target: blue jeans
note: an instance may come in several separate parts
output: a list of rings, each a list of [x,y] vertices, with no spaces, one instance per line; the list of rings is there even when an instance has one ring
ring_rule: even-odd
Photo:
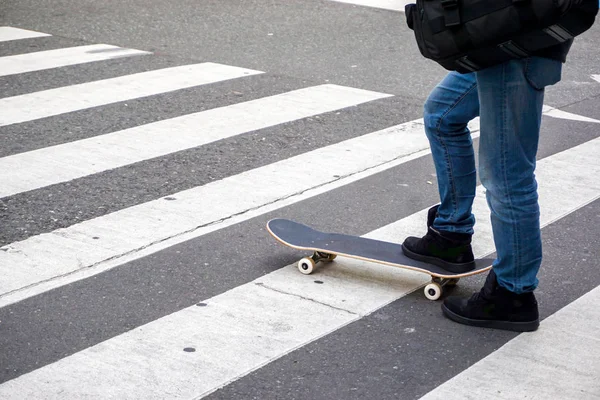
[[[472,211],[477,179],[473,145],[467,122],[480,115],[479,172],[491,213],[491,219],[497,256],[493,266],[499,285],[513,292],[520,293],[532,291],[538,286],[537,274],[542,261],[542,249],[537,184],[534,173],[541,121],[545,87],[556,83],[561,79],[562,65],[560,61],[537,57],[511,61],[475,73],[463,74],[452,72],[432,91],[424,107],[425,130],[429,140],[437,174],[441,204],[433,226],[437,230],[472,234],[475,221]]]

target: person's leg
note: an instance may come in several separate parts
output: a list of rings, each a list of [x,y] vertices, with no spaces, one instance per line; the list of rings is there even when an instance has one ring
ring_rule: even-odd
[[[476,77],[475,73],[461,74],[452,71],[432,92],[424,105],[424,117],[425,131],[429,140],[436,171],[439,192],[441,200],[433,226],[438,231],[462,233],[472,235],[475,219],[471,212],[476,189],[476,170],[474,152],[472,140],[467,124],[479,115],[479,103]]]
[[[559,61],[535,57],[506,64],[500,78],[492,71],[482,71],[478,76],[480,95],[482,99],[480,153],[480,173],[482,183],[486,189],[487,202],[490,208],[493,231],[497,250],[497,257],[494,268],[499,285],[515,293],[532,292],[537,286],[537,273],[541,264],[542,252],[537,184],[534,174],[541,122],[545,86],[553,84],[560,80],[562,65]]]
[[[403,242],[403,251],[408,257],[432,263],[454,272],[466,272],[474,267],[472,250],[470,245],[475,219],[471,212],[476,186],[476,172],[474,154],[471,136],[467,124],[479,114],[476,75],[451,72],[432,91],[424,106],[424,122],[426,134],[429,140],[436,171],[441,203],[430,210],[427,223],[428,231],[424,238],[410,237]]]
[[[514,330],[536,330],[539,323],[536,299],[532,292],[537,286],[537,273],[541,264],[542,252],[537,185],[534,174],[539,136],[545,87],[560,81],[562,65],[559,61],[536,57],[521,60],[515,60],[478,72],[477,77],[481,119],[480,152],[480,175],[490,209],[497,259],[482,291],[469,301],[455,298],[447,298],[443,307],[445,314],[459,322],[475,325]]]

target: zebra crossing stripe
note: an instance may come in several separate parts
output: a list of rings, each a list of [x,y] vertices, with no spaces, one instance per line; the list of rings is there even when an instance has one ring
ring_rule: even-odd
[[[262,72],[226,65],[211,63],[203,63],[167,68],[58,88],[0,99],[0,126],[24,122],[89,108],[168,92],[191,87],[262,73]]]
[[[0,27],[0,42],[16,40],[32,38],[43,37],[51,36],[51,35],[43,33],[12,27],[8,27],[4,26],[5,27]]]
[[[89,277],[165,248],[323,193],[420,157],[429,154],[429,144],[423,132],[423,120],[419,119],[395,126],[334,145],[307,153],[219,181],[181,193],[187,195],[193,192],[201,200],[193,200],[195,204],[202,204],[203,193],[207,193],[205,198],[220,197],[219,190],[226,194],[225,199],[238,193],[234,180],[250,175],[250,186],[263,187],[261,174],[274,175],[272,179],[282,183],[282,188],[295,179],[294,171],[303,172],[295,165],[304,165],[304,159],[322,159],[333,158],[331,164],[341,155],[355,158],[355,163],[348,161],[338,167],[343,169],[337,174],[333,172],[313,181],[309,178],[279,197],[249,190],[253,197],[246,196],[237,206],[229,204],[227,209],[215,208],[212,214],[199,214],[193,209],[187,210],[182,217],[185,223],[180,226],[165,222],[166,226],[153,230],[152,221],[177,217],[180,213],[171,214],[168,210],[156,209],[155,205],[161,204],[160,200],[140,205],[49,233],[39,235],[2,247],[0,253],[0,273],[7,277],[0,283],[0,308],[57,287]],[[474,139],[479,136],[479,118],[469,124]],[[119,225],[119,218],[125,218],[132,231],[122,230]],[[325,172],[313,161],[315,168],[306,173],[312,176]],[[282,174],[289,173],[278,178],[273,166],[282,165]],[[119,244],[115,247],[104,243],[111,237]],[[12,273],[11,265],[19,264],[21,272]],[[108,232],[102,239],[98,235],[99,231]],[[167,198],[180,197],[177,193]],[[146,237],[145,229],[151,231]]]
[[[96,44],[94,45],[82,46],[60,49],[43,51],[10,56],[0,57],[0,76],[5,76],[42,70],[79,64],[137,55],[150,54],[149,52],[102,44]]]
[[[177,217],[166,210],[155,210],[155,204],[161,204],[160,200],[140,205],[49,233],[39,235],[0,248],[0,274],[6,277],[0,284],[0,308],[63,285],[86,278],[171,246],[309,198],[429,154],[429,144],[423,132],[423,120],[419,119],[297,156],[273,165],[282,165],[289,175],[280,177],[284,188],[287,184],[285,180],[294,181],[294,165],[304,165],[304,159],[334,158],[343,155],[355,157],[356,163],[345,162],[339,174],[323,176],[318,180],[303,183],[279,197],[249,190],[253,197],[246,197],[236,206],[228,205],[231,214],[217,207],[212,214],[198,215],[193,208],[185,212],[190,216],[182,216],[186,224],[175,226],[165,222],[170,229],[159,228],[154,231],[152,226],[148,226],[154,218],[161,222],[163,215]],[[233,179],[249,175],[257,187],[264,187],[260,173],[278,175],[270,165],[200,187],[191,190],[200,198],[193,204],[202,204],[202,193],[218,198],[220,189],[229,197],[238,193]],[[473,139],[479,137],[479,118],[469,124]],[[130,220],[131,232],[121,230],[118,223],[121,217]],[[119,245],[115,248],[103,243],[113,236]],[[314,162],[315,168],[310,172],[311,176],[322,173]],[[97,236],[98,230],[108,232],[102,240]],[[12,270],[11,265],[21,265],[19,272]],[[349,154],[353,149],[361,149],[355,155]],[[152,231],[146,239],[145,229]],[[181,193],[165,197],[174,198]],[[187,195],[190,191],[180,192]]]
[[[600,123],[600,120],[595,119],[576,114],[568,112],[545,105],[544,104],[543,109],[544,115],[555,118],[576,121],[595,123]]]
[[[496,351],[424,396],[420,400],[439,400],[453,398],[481,399],[485,398],[506,399],[529,398],[572,400],[599,398],[600,390],[600,382],[597,377],[600,372],[600,309],[598,305],[600,301],[600,287],[597,287],[541,322],[540,329],[533,333],[523,333]]]
[[[256,209],[266,213],[264,206],[289,204],[291,198],[303,199],[302,195],[312,188],[331,189],[339,181],[357,174],[367,176],[397,162],[403,162],[429,147],[421,119],[322,148],[201,186],[177,193],[48,233],[41,234],[0,248],[0,290],[0,307],[54,287],[52,281],[56,279],[80,279],[88,274],[101,272],[105,261],[113,268],[117,259],[130,257],[178,236],[200,235],[225,226],[232,218],[237,221],[256,215]],[[14,265],[20,265],[18,273],[14,273]]]
[[[344,3],[375,8],[397,11],[404,11],[405,5],[410,3],[414,3],[414,0],[335,0],[333,1]]]
[[[320,85],[264,98],[165,120],[87,139],[50,147],[6,157],[0,159],[0,170],[13,171],[0,176],[0,198],[77,178],[194,147],[248,132],[356,105],[389,96],[384,94],[334,85]]]
[[[348,259],[342,259],[319,272],[319,277],[326,285],[314,285],[313,280],[297,272],[295,265],[288,266],[205,301],[206,307],[190,307],[144,325],[0,385],[0,398],[51,399],[69,397],[93,397],[101,394],[121,398],[134,391],[141,398],[200,398],[288,353],[371,313],[421,286],[428,278],[422,274]],[[543,227],[600,197],[600,184],[596,178],[600,172],[600,162],[596,156],[600,148],[599,138],[538,161],[537,175],[540,182],[540,202]],[[389,241],[399,241],[407,235],[423,233],[426,209],[418,213],[372,232],[366,236]],[[489,219],[480,218],[476,254],[480,257],[495,251]],[[479,186],[474,208],[479,214],[485,205],[485,192]],[[267,182],[275,190],[280,181],[261,170],[262,185]],[[251,170],[237,184],[256,184]],[[283,174],[288,181],[299,179],[307,172],[299,166],[301,170],[292,175]],[[195,352],[184,352],[183,348],[195,348]],[[188,206],[201,213],[201,208]],[[321,170],[327,164],[318,164]],[[123,227],[130,221],[122,221]]]

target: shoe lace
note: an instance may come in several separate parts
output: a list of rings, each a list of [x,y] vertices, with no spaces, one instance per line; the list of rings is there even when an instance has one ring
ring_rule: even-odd
[[[483,293],[483,289],[479,290],[481,291],[475,293],[470,297],[469,302],[472,303],[478,303],[485,299],[485,294]]]
[[[484,284],[480,291],[473,294],[468,301],[471,304],[484,305],[487,303],[493,303],[493,299],[494,300],[497,283],[496,277],[493,269],[488,275]]]
[[[484,286],[480,291],[475,293],[470,297],[469,302],[478,303],[484,303],[490,301],[490,297],[491,293],[488,293],[490,289]]]

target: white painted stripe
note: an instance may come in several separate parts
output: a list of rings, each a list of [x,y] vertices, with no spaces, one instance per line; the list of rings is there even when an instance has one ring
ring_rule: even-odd
[[[593,79],[600,83],[600,75],[593,75],[591,76],[592,78]]]
[[[105,135],[19,154],[0,159],[0,170],[14,172],[0,175],[0,198],[77,178],[194,147],[248,132],[386,97],[390,95],[333,85],[322,85],[302,89],[282,94],[157,122]]]
[[[10,282],[6,279],[5,287],[0,285],[0,308],[44,292],[94,275],[177,244],[295,203],[326,192],[401,164],[429,154],[429,145],[423,131],[422,118],[348,141],[352,148],[366,148],[361,154],[368,157],[370,152],[380,156],[357,166],[357,170],[351,170],[344,175],[335,176],[327,183],[313,185],[281,197],[244,209],[244,203],[240,203],[237,211],[230,215],[218,213],[209,220],[202,220],[196,225],[165,236],[151,238],[151,241],[139,247],[133,246],[117,252],[95,255],[85,261],[81,259],[76,249],[62,253],[70,233],[61,240],[64,230],[58,230],[52,233],[40,235],[3,247],[8,253],[0,252],[0,274],[7,270],[11,272],[6,277],[15,276]],[[288,164],[303,163],[304,158],[309,159],[321,157],[323,149],[319,149],[283,162]],[[479,118],[469,123],[473,139],[479,137]],[[344,148],[339,149],[335,146],[347,146],[348,143],[344,142],[339,145],[329,146],[327,152],[344,154]],[[54,269],[52,258],[58,254],[60,264],[66,265],[65,269]],[[230,183],[223,183],[214,182],[210,190],[218,191],[221,184],[227,191]],[[48,253],[48,260],[44,257],[33,257],[40,252],[44,254],[56,244],[58,251]],[[133,230],[144,229],[144,220],[142,216]],[[15,272],[9,265],[21,265],[22,275]],[[265,168],[247,172],[255,176],[260,174]],[[45,274],[33,279],[40,269],[45,269]],[[190,221],[194,220],[194,212],[190,211]],[[416,227],[422,225],[421,221],[415,220]],[[134,214],[143,204],[133,209]],[[128,241],[126,233],[123,243]],[[379,144],[380,138],[387,138]],[[126,215],[129,210],[121,210]],[[100,218],[99,225],[105,223]],[[118,233],[118,221],[115,226]],[[257,199],[253,204],[261,202]],[[258,176],[257,183],[261,182]]]
[[[8,382],[0,386],[0,396],[4,398],[42,398],[47,399],[109,395],[115,398],[126,398],[134,393],[137,398],[198,398],[300,347],[373,312],[423,285],[428,280],[425,274],[347,259],[342,259],[317,272],[324,285],[314,285],[314,280],[298,273],[293,264],[205,301],[206,307],[191,307],[164,317]],[[595,178],[600,170],[600,163],[595,156],[600,148],[600,138],[539,161],[538,174],[541,186],[542,226],[600,197],[600,185]],[[368,237],[397,242],[409,234],[422,233],[426,209],[416,214],[370,233]],[[488,218],[479,218],[476,255],[482,256],[495,251]],[[476,199],[478,213],[485,204],[484,192],[479,188]],[[182,350],[192,346],[197,352],[187,353]]]
[[[416,2],[413,0],[334,0],[334,1],[351,4],[370,7],[390,10],[397,11],[403,11],[406,4],[412,3]]]
[[[32,38],[51,36],[51,35],[43,33],[11,27],[0,27],[0,42],[16,40]]]
[[[247,220],[338,188],[367,177],[429,154],[429,149],[424,149],[405,156],[400,156],[393,160],[335,180],[324,185],[314,187],[302,192],[253,209],[247,210],[188,232],[184,232],[132,252],[99,262],[86,268],[79,269],[69,274],[55,277],[9,293],[4,295],[0,295],[0,307],[6,306],[52,289],[90,277],[131,261],[144,257],[175,245]],[[479,121],[478,119],[471,123],[473,138],[478,137]],[[388,129],[406,130],[402,125]],[[423,137],[422,132],[419,131],[420,137]],[[413,123],[420,124],[419,120]]]
[[[596,123],[600,123],[600,120],[598,120],[591,118],[572,113],[571,113],[548,106],[544,105],[543,110],[545,115],[553,118],[569,120],[585,122]]]
[[[113,103],[134,99],[225,80],[262,73],[263,72],[213,63],[202,63],[168,68],[64,87],[0,99],[0,126],[23,122]]]
[[[21,297],[18,292],[31,286],[48,287],[45,281],[82,271],[89,271],[100,263],[134,253],[149,246],[180,235],[214,225],[220,225],[229,218],[302,193],[312,188],[333,183],[339,179],[391,162],[428,148],[428,142],[423,132],[423,121],[419,120],[352,139],[230,177],[165,197],[178,199],[170,201],[160,199],[125,209],[49,233],[39,235],[2,247],[0,253],[0,306]],[[19,265],[19,273],[14,272],[14,265]]]
[[[538,331],[519,335],[498,350],[424,396],[421,400],[470,399],[559,399],[563,400],[600,399],[600,317],[600,286],[591,291],[543,321]]]
[[[102,44],[96,44],[94,45],[82,46],[29,53],[3,57],[0,57],[0,76],[5,76],[67,66],[111,59],[152,53],[143,51]]]

